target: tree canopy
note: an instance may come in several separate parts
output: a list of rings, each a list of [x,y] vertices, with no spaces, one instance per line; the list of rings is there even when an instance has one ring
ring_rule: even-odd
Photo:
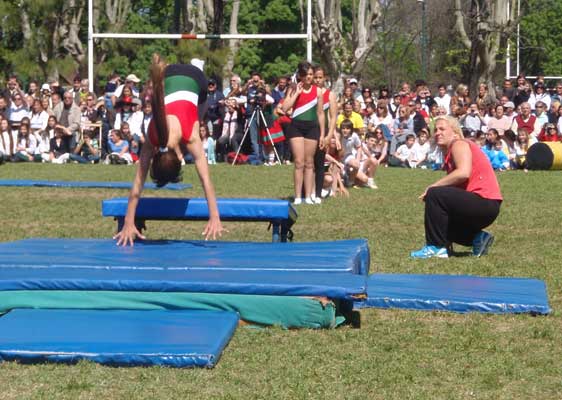
[[[420,3],[415,0],[313,0],[314,61],[324,64],[333,81],[345,75],[354,75],[370,86],[388,85],[395,88],[402,81],[412,81],[420,77],[422,55],[421,36],[422,28]],[[94,0],[94,31],[100,32],[165,33],[304,33],[306,24],[306,0]],[[42,81],[52,78],[67,83],[78,73],[87,76],[87,0],[0,0],[0,67],[5,74],[15,72],[25,84],[32,78]],[[171,62],[185,62],[195,56],[207,60],[207,74],[220,78],[234,71],[245,79],[252,70],[258,70],[269,80],[294,71],[298,62],[306,57],[306,44],[304,40],[194,41],[104,39],[95,41],[95,81],[98,88],[112,71],[124,74],[133,72],[143,79],[147,79],[148,67],[152,53],[158,52]],[[471,53],[480,50],[465,46],[476,44],[477,38],[470,36],[473,28],[480,35],[482,26],[471,25],[469,3],[489,10],[510,0],[471,0],[458,17],[466,23],[467,37],[454,33],[457,22],[453,16],[459,1],[426,0],[428,83],[468,81],[481,67]],[[558,0],[530,0],[522,3],[521,34],[523,68],[528,73],[560,74],[562,58],[562,29],[558,23],[562,18],[562,3]],[[489,82],[500,79],[504,71],[505,45],[510,32],[505,31],[491,67],[486,76]]]

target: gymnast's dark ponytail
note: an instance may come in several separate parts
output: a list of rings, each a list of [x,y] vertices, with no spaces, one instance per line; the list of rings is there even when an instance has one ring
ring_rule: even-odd
[[[174,150],[170,151],[168,149],[169,131],[165,111],[164,72],[166,65],[161,59],[158,54],[154,54],[150,70],[150,74],[153,86],[153,94],[151,100],[153,112],[153,119],[157,134],[158,145],[154,150],[150,174],[155,184],[159,187],[163,186],[169,182],[179,182],[181,179],[181,162]]]

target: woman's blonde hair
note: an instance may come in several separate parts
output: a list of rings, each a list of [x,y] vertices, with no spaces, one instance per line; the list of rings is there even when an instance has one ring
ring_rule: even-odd
[[[435,125],[440,121],[445,121],[457,136],[461,139],[464,137],[458,120],[451,116],[447,115],[445,116],[438,116],[435,120]]]

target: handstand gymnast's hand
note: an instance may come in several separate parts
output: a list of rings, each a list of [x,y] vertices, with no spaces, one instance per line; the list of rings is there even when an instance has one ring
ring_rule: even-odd
[[[175,183],[181,181],[181,162],[184,152],[188,151],[194,158],[195,166],[207,199],[209,214],[209,220],[202,234],[206,240],[214,240],[228,230],[222,227],[216,201],[215,193],[209,174],[207,162],[198,132],[200,116],[204,114],[203,105],[206,101],[207,81],[202,71],[202,60],[193,60],[191,65],[176,64],[166,66],[159,56],[154,54],[151,67],[151,77],[153,84],[153,94],[152,99],[153,117],[148,128],[148,139],[142,148],[134,182],[129,197],[127,211],[123,228],[113,238],[117,241],[117,245],[133,245],[136,238],[145,239],[135,225],[135,216],[137,205],[149,170],[153,180],[159,188],[170,182]]]

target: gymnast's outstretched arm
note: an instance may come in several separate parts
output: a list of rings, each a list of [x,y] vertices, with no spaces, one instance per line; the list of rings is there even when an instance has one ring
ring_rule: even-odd
[[[137,228],[135,224],[135,214],[142,190],[144,186],[153,155],[153,147],[148,139],[142,147],[142,148],[132,188],[129,195],[127,211],[123,227],[121,231],[112,238],[117,240],[117,245],[120,246],[134,245],[134,241],[137,237],[144,240],[145,238]]]
[[[197,172],[205,193],[208,205],[209,215],[209,220],[202,234],[205,236],[205,240],[211,239],[216,240],[217,235],[222,237],[222,232],[229,232],[222,227],[218,210],[214,188],[210,178],[207,159],[206,159],[201,140],[198,131],[198,124],[195,124],[192,134],[189,141],[186,146],[188,151],[190,152],[194,159]]]

